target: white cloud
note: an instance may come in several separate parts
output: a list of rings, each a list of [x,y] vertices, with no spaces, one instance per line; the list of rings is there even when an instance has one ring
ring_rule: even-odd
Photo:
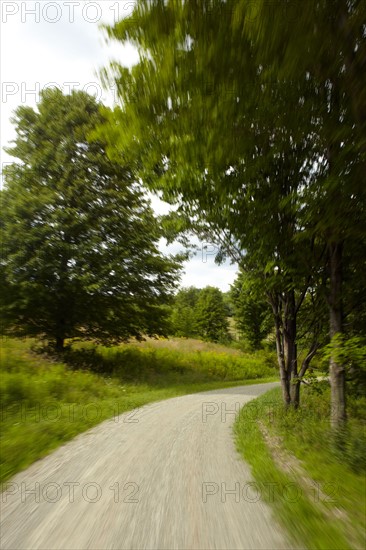
[[[209,258],[206,263],[202,261],[202,257],[199,252],[197,256],[198,257],[191,260],[185,264],[185,273],[182,277],[181,282],[181,286],[194,286],[199,288],[203,288],[208,285],[217,287],[224,292],[228,291],[230,289],[230,285],[234,282],[238,270],[236,265],[232,265],[228,262],[219,266],[214,263],[214,258]]]
[[[36,106],[40,91],[51,84],[56,85],[66,93],[72,89],[83,89],[110,103],[113,97],[113,91],[103,91],[98,75],[100,69],[105,66],[114,58],[127,66],[132,66],[138,59],[137,52],[131,45],[123,46],[115,42],[106,44],[105,34],[99,27],[104,23],[112,23],[115,15],[131,12],[131,2],[112,2],[108,1],[96,2],[69,2],[60,0],[56,2],[5,2],[1,2],[1,136],[1,146],[6,145],[15,135],[10,119],[14,110],[21,104]],[[92,5],[100,7],[100,19],[94,23],[89,22],[99,14]],[[60,20],[53,23],[48,20],[56,19],[57,11],[52,5],[59,6]],[[2,163],[11,160],[2,151]],[[49,10],[43,10],[48,4]],[[69,4],[74,4],[74,10]]]
[[[200,242],[197,238],[193,238],[189,241],[197,247],[194,256],[183,264],[183,273],[181,279],[181,287],[194,286],[198,288],[203,288],[207,286],[214,286],[225,292],[229,290],[236,277],[239,267],[235,264],[231,264],[229,260],[220,265],[215,263],[215,257],[218,251],[217,247],[214,243]],[[184,252],[185,250],[181,244],[176,242],[167,247],[163,241],[160,245],[161,250],[166,254],[175,254]]]

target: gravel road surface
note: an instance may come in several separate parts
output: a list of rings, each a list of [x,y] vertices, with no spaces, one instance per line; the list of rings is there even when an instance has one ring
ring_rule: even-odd
[[[236,409],[277,384],[253,385],[193,394],[151,404],[109,420],[82,434],[16,476],[5,486],[1,506],[1,549],[66,549],[70,550],[145,549],[228,549],[283,549],[291,548],[270,510],[257,491],[248,465],[242,461],[235,448],[232,431]]]

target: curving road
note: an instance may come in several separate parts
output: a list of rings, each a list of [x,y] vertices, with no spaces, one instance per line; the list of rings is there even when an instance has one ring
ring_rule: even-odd
[[[236,414],[230,412],[277,384],[258,384],[183,396],[148,405],[105,422],[79,436],[15,477],[7,485],[2,495],[1,512],[1,549],[73,549],[159,549],[241,549],[282,549],[291,547],[255,487],[248,465],[243,462],[235,449],[231,427]]]

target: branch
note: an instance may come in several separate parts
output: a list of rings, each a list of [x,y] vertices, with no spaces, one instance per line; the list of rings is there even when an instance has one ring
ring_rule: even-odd
[[[303,360],[301,369],[298,376],[301,378],[303,377],[307,370],[311,361],[315,355],[317,351],[320,346],[319,342],[315,341],[312,344],[310,349],[307,355],[304,360]]]
[[[295,316],[298,313],[303,302],[309,287],[310,282],[311,278],[311,275],[309,275],[307,279],[306,284],[301,294],[297,305],[295,308]]]

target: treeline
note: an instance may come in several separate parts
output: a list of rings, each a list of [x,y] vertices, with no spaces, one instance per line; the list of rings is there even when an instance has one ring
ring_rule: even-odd
[[[208,341],[222,343],[228,343],[232,338],[229,329],[228,317],[231,313],[229,302],[225,301],[224,295],[218,288],[207,286],[206,288],[200,289],[192,287],[181,289],[175,296],[171,314],[171,333],[176,336],[190,338],[200,338]]]
[[[193,286],[180,289],[176,294],[170,307],[170,334],[175,336],[189,338],[199,338],[203,340],[224,344],[229,344],[235,341],[247,349],[257,350],[263,347],[264,340],[271,336],[267,343],[271,349],[274,345],[273,335],[274,327],[269,305],[264,299],[255,292],[255,288],[240,273],[230,290],[224,293],[217,288],[210,286],[200,289]]]

